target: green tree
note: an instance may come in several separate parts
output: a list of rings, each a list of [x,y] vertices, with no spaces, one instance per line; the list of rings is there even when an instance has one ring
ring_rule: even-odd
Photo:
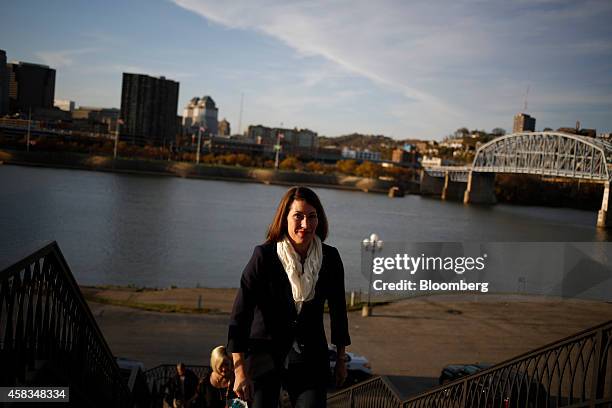
[[[468,128],[464,127],[460,127],[462,128],[457,129],[454,133],[455,138],[460,138],[464,137],[469,136],[470,132]]]
[[[493,129],[492,128],[491,134],[496,137],[503,136],[507,133],[506,132],[505,129],[497,127]]]

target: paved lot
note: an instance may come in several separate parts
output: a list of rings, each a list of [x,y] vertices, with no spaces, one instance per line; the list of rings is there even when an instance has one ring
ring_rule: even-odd
[[[434,298],[424,298],[402,301],[375,308],[373,317],[363,318],[359,311],[348,314],[353,345],[348,350],[368,357],[376,373],[381,374],[418,377],[422,379],[437,378],[443,366],[450,363],[488,362],[496,363],[603,322],[612,320],[612,303],[575,300],[557,300],[514,296],[498,297],[488,296],[468,297],[439,296]],[[160,364],[181,361],[192,364],[208,364],[208,353],[214,346],[226,343],[226,330],[229,317],[227,310],[214,314],[191,314],[151,312],[90,302],[90,306],[112,350],[116,355],[141,360],[148,369]]]
[[[382,374],[437,378],[442,367],[451,363],[491,362],[497,363],[596,325],[612,319],[612,304],[600,302],[546,300],[520,297],[507,297],[503,298],[481,297],[468,300],[449,296],[426,299],[403,301],[374,309],[374,317],[364,318],[358,313],[350,313],[350,329],[353,342],[352,350],[365,355],[370,359],[375,372]]]
[[[160,364],[173,364],[179,361],[183,361],[188,364],[208,365],[209,354],[212,349],[218,345],[226,343],[227,332],[228,314],[188,314],[151,312],[90,302],[90,307],[113,353],[117,356],[135,359],[143,362],[146,369],[152,368]]]

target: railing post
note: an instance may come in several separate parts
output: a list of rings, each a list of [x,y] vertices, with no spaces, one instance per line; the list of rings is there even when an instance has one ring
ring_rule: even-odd
[[[468,386],[467,388],[468,380],[464,379],[463,382],[462,391],[462,395],[460,408],[466,408],[467,398]]]
[[[606,372],[605,371],[605,367],[602,367],[604,352],[605,352],[604,348],[607,340],[604,335],[604,328],[600,328],[595,335],[595,345],[594,343],[595,351],[592,369],[592,378],[589,407],[594,408],[596,407],[596,400],[602,397],[604,389]]]

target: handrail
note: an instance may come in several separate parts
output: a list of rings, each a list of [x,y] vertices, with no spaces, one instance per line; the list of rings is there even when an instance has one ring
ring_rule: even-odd
[[[330,396],[328,402],[329,407],[347,408],[372,406],[414,408],[439,407],[467,408],[490,407],[536,408],[553,406],[578,408],[612,406],[612,320],[503,362],[487,369],[448,383],[399,402],[399,394],[384,377],[377,377],[363,383],[357,384]],[[395,398],[389,397],[391,393]]]
[[[327,398],[327,406],[330,408],[339,408],[368,407],[373,406],[383,408],[392,408],[401,407],[402,402],[397,391],[387,378],[378,376],[354,385],[332,395]]]
[[[131,395],[113,355],[98,326],[57,243],[54,241],[0,272],[0,360],[3,366],[0,375],[0,384],[7,386],[70,386],[70,402],[93,406],[131,406]]]

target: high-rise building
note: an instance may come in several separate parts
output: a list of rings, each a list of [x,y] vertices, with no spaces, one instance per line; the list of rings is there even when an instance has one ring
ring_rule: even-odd
[[[514,116],[513,129],[513,133],[524,132],[535,131],[535,127],[536,119],[527,114],[523,113],[520,113]]]
[[[7,65],[6,53],[4,50],[0,50],[0,116],[6,115],[9,111],[9,95],[8,91],[9,87],[9,83]]]
[[[6,64],[9,82],[9,108],[11,112],[20,112],[24,113],[39,108],[44,108],[49,109],[53,108],[55,85],[55,70],[48,67],[49,66],[22,62],[15,62]]]
[[[61,110],[69,112],[73,112],[75,109],[75,102],[70,100],[62,100],[56,99],[54,102],[54,106]]]
[[[192,98],[184,110],[183,119],[183,124],[186,128],[195,127],[204,127],[207,134],[216,135],[218,134],[218,109],[213,99],[209,96],[205,96],[201,98],[197,97]]]
[[[144,144],[165,145],[175,140],[178,131],[176,122],[178,103],[179,83],[162,77],[157,78],[142,74],[123,73],[123,78],[121,104],[121,118],[123,122],[121,129],[121,139],[133,144],[144,145]]]
[[[231,129],[230,124],[225,118],[219,122],[218,127],[219,135],[224,136],[230,136],[231,134]]]

